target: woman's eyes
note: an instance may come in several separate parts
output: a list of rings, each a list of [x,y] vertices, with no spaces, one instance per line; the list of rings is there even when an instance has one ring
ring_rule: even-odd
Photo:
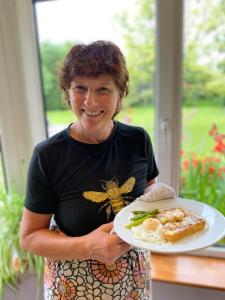
[[[77,86],[76,85],[73,89],[77,91],[84,91],[87,89],[83,86],[78,86],[80,85]]]
[[[80,85],[78,85],[74,87],[73,86],[73,90],[80,92],[85,92],[89,89],[87,87]],[[104,93],[102,94],[106,93],[109,93],[110,91],[110,89],[106,87],[100,87],[96,89],[96,92],[99,93]]]
[[[110,90],[108,88],[104,87],[100,87],[98,90],[99,92],[104,93],[110,92]]]

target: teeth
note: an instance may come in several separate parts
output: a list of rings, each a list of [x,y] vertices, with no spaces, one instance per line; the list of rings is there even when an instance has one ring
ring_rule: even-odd
[[[86,114],[90,116],[97,116],[101,114],[101,110],[100,112],[93,112],[85,111]]]

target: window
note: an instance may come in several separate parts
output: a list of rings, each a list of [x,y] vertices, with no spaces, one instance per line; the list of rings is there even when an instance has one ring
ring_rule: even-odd
[[[42,74],[44,91],[46,114],[48,129],[48,135],[52,135],[74,121],[75,117],[73,113],[69,110],[64,108],[61,102],[61,94],[58,87],[58,73],[63,59],[70,48],[75,42],[88,43],[95,40],[104,39],[113,41],[120,47],[126,56],[128,68],[130,75],[130,94],[124,100],[123,109],[117,118],[125,123],[137,125],[144,127],[151,135],[154,140],[154,80],[155,58],[155,4],[153,0],[147,0],[141,1],[129,0],[123,1],[117,0],[113,1],[99,0],[94,1],[90,0],[77,1],[65,0],[49,1],[36,2],[35,7],[38,32]]]
[[[224,87],[225,73],[225,61],[224,40],[225,30],[224,26],[225,14],[225,10],[224,1],[216,0],[210,1],[198,0],[186,0],[184,57],[183,62],[183,90],[182,113],[181,167],[180,184],[180,192],[182,197],[194,199],[207,203],[225,214],[225,119],[225,91]],[[225,245],[225,239],[218,244]]]
[[[3,112],[4,120],[1,125],[1,130],[8,139],[2,140],[4,147],[5,161],[11,164],[5,163],[7,170],[7,178],[17,180],[22,188],[25,187],[22,179],[26,173],[27,167],[27,162],[34,146],[37,142],[45,138],[45,132],[43,127],[40,133],[40,128],[44,123],[42,109],[40,93],[38,72],[37,68],[34,38],[32,30],[32,17],[30,8],[26,2],[22,1],[12,11],[10,3],[4,6],[4,10],[0,10],[1,16],[4,16],[2,29],[4,34],[0,38],[1,39],[0,48],[1,66],[0,70],[1,80],[0,82],[2,95],[1,100],[1,106]],[[173,54],[177,49],[176,39],[173,38],[178,36],[177,31],[181,26],[177,26],[177,21],[182,14],[180,10],[176,15],[176,8],[183,1],[169,1],[159,0],[155,3],[160,4],[158,10],[162,15],[161,22],[164,23],[164,28],[169,27],[164,36],[157,33],[160,41],[164,43],[156,52],[163,51],[167,59],[168,57],[168,47],[166,47],[169,43],[170,49],[169,55],[172,60],[167,64],[160,62],[164,69],[161,73],[166,76],[166,81],[156,79],[157,84],[164,97],[159,102],[165,113],[169,112],[168,124],[175,119],[176,122],[179,115],[175,113],[176,118],[173,118],[178,103],[170,107],[171,100],[168,107],[168,98],[174,99],[174,95],[169,88],[171,82],[175,82],[173,69],[179,60],[178,55]],[[172,134],[177,135],[176,127],[168,128],[165,126],[167,131],[167,137],[170,141],[170,145],[174,145],[174,148],[164,147],[163,140],[158,151],[165,150],[166,155],[169,151],[169,155],[164,157],[160,156],[160,167],[161,173],[168,175],[166,183],[173,185],[174,181],[170,182],[169,180],[172,176],[171,172],[177,173],[176,164],[171,157],[178,157],[176,151],[179,151],[178,143],[172,139]],[[208,62],[211,55],[209,52],[213,55],[215,50],[211,51],[213,46],[221,53],[213,57],[220,60],[220,63],[212,64],[216,66],[216,73],[219,67],[222,70],[224,54],[223,53],[223,33],[224,27],[217,27],[213,22],[210,24],[216,28],[214,37],[218,43],[210,43],[210,47],[205,47],[205,53],[199,61],[203,64],[207,63],[210,71],[212,63]],[[53,41],[49,36],[41,38],[42,35],[40,25],[44,18],[49,21],[42,26],[47,30],[53,23],[50,19],[54,14],[53,5],[64,1],[47,1],[36,2],[35,7],[47,4],[51,6],[46,17],[37,13],[39,40],[41,43],[45,40],[55,44],[60,43],[60,41]],[[189,124],[185,120],[185,112],[188,103],[185,104],[187,92],[191,92],[186,84],[188,78],[184,77],[184,88],[188,88],[184,90],[183,111],[183,129],[182,148],[183,152],[181,168],[185,167],[182,161],[186,160],[185,155],[193,150],[187,149],[191,143],[186,142],[186,138],[193,134],[188,128]],[[212,125],[211,120],[205,134],[211,141],[210,149],[215,147],[214,142],[216,132],[223,137],[224,127],[224,122],[220,123],[216,122],[216,127]],[[49,128],[70,122],[70,115],[73,122],[73,115],[69,112],[60,118],[50,115],[47,108],[48,122]],[[137,9],[132,10],[131,0],[128,3],[124,0],[119,3],[125,6],[114,13],[120,15],[122,10],[128,8],[128,18],[133,17],[133,10],[136,14]],[[210,82],[207,92],[216,84],[219,88],[213,89],[216,94],[217,101],[221,101],[218,92],[225,84],[218,84],[219,81]],[[218,9],[219,12],[214,20],[219,24],[224,24],[223,19],[225,9]],[[185,2],[186,5],[191,4],[190,8],[186,7],[186,18],[190,18],[190,14],[192,6],[194,0]],[[190,20],[190,27],[186,26],[185,35],[195,24],[196,18]],[[147,13],[149,8],[154,7],[154,3],[146,0],[147,6],[143,9]],[[130,115],[134,117],[135,102],[132,107],[131,113],[124,117],[128,118],[128,122],[130,122]],[[182,184],[180,191],[184,197],[188,197],[187,191]],[[212,3],[223,3],[219,1],[209,1],[203,5],[212,5]],[[14,83],[14,89],[10,88],[11,82],[6,78],[12,78]],[[17,120],[16,136],[13,126],[10,125]],[[183,185],[183,175],[187,174],[186,170],[182,170],[181,177],[181,182]],[[153,123],[154,113],[152,109],[153,116],[150,120],[149,125],[152,129]],[[199,118],[197,126],[194,127],[196,131],[201,127]],[[68,4],[72,1],[65,0],[67,12],[69,11]],[[61,18],[61,12],[57,17],[58,23],[62,23]],[[151,20],[154,20],[154,8],[150,14]],[[11,55],[11,51],[2,51],[5,49],[13,49],[15,55]],[[51,82],[51,77],[47,71],[45,77]],[[144,0],[134,1],[135,5],[140,3],[144,3]],[[114,40],[120,47],[126,47],[118,41]],[[168,123],[160,123],[160,117],[157,122],[159,126],[164,125]],[[121,32],[121,26],[118,32],[126,36],[126,31]],[[152,30],[154,30],[154,21],[150,22]],[[198,90],[203,90],[202,85],[206,86],[204,81]],[[59,93],[57,100],[60,104],[61,98]],[[140,26],[140,32],[147,26]],[[212,136],[206,133],[212,129]],[[95,7],[97,7],[100,2],[96,0]],[[119,20],[123,23],[124,19],[119,16]],[[224,110],[224,106],[221,106],[221,114]],[[55,36],[60,36],[58,29]],[[220,186],[225,186],[221,179]],[[179,90],[175,84],[174,91]],[[196,107],[196,103],[192,104],[194,110]],[[204,3],[204,1],[196,1],[196,3]],[[225,77],[222,72],[220,79]],[[118,1],[103,1],[109,3]],[[117,32],[115,24],[113,31]],[[187,43],[187,38],[185,38],[185,48]],[[158,139],[163,135],[157,134]],[[184,54],[191,54],[185,50]],[[142,125],[143,119],[138,121]],[[154,36],[151,42],[154,45]],[[127,24],[132,25],[131,20]],[[203,22],[203,28],[207,24]],[[196,52],[199,58],[199,50]],[[47,92],[45,92],[45,98],[47,98]],[[172,62],[173,58],[178,60]],[[105,37],[112,38],[112,35]],[[76,41],[75,36],[72,42]],[[212,9],[213,14],[216,9]],[[186,67],[184,59],[184,69]],[[34,72],[30,72],[31,67]],[[218,144],[223,145],[223,141]],[[196,71],[197,76],[200,73]],[[140,22],[143,18],[139,18]],[[206,38],[204,42],[208,42]],[[53,73],[57,73],[56,69]],[[8,77],[4,76],[8,73]],[[16,97],[17,101],[13,101]],[[202,104],[201,110],[204,108]],[[216,154],[220,155],[220,151]],[[129,56],[129,53],[124,53]],[[170,17],[168,21],[168,14]],[[103,24],[106,26],[107,22]],[[137,39],[138,35],[134,37]],[[10,18],[5,16],[11,16]]]

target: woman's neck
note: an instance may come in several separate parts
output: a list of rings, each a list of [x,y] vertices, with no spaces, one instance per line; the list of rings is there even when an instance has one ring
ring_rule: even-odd
[[[81,142],[91,144],[98,144],[103,142],[108,139],[112,132],[114,127],[114,122],[112,121],[107,128],[106,128],[96,131],[91,130],[89,131],[83,129],[81,124],[79,122],[75,123],[72,124],[70,128],[70,133],[71,137]]]

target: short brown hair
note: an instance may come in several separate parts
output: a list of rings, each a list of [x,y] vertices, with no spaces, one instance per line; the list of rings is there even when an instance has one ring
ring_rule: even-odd
[[[65,100],[68,105],[69,103],[69,99],[68,90],[72,81],[76,77],[97,77],[103,74],[107,74],[111,75],[114,80],[116,85],[118,88],[121,99],[128,94],[129,90],[128,87],[129,79],[129,75],[126,66],[126,62],[123,54],[117,45],[109,41],[104,41],[100,40],[89,44],[78,44],[73,46],[65,58],[63,66],[61,70],[60,79],[60,86],[65,95]]]

